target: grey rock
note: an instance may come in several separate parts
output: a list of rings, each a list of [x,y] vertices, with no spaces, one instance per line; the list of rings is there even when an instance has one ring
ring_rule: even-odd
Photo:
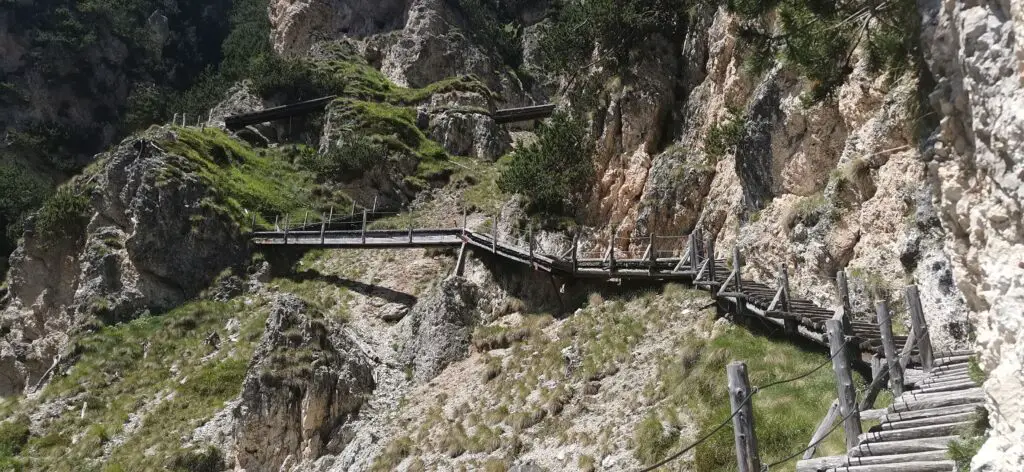
[[[452,277],[444,280],[428,295],[420,299],[410,313],[408,322],[411,335],[402,355],[406,363],[412,366],[414,378],[417,382],[424,382],[433,378],[451,363],[467,357],[473,329],[478,321],[476,302],[479,296],[477,287],[460,277]]]
[[[400,321],[402,319],[409,313],[409,307],[398,303],[390,303],[381,307],[378,311],[377,316],[383,321],[391,323]]]
[[[326,454],[338,454],[350,438],[345,429],[345,423],[356,417],[376,387],[370,362],[366,355],[349,336],[325,320],[300,299],[290,294],[283,294],[274,300],[264,334],[255,352],[245,379],[239,403],[233,413],[237,418],[235,437],[236,466],[251,472],[276,471],[289,461],[310,461]]]

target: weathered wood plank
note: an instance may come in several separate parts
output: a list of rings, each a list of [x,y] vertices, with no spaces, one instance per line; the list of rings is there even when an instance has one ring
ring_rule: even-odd
[[[896,399],[890,407],[890,412],[910,411],[914,410],[935,408],[958,405],[979,403],[984,401],[984,395],[982,389],[978,388],[969,390],[954,392],[948,395],[939,394],[935,395],[927,395],[922,398],[907,397],[908,394]]]
[[[978,415],[973,410],[967,412],[957,413],[949,415],[943,415],[933,416],[911,420],[889,422],[879,425],[884,430],[894,430],[938,425],[968,421],[975,419]]]
[[[984,406],[977,404],[964,404],[958,405],[911,411],[893,412],[886,411],[884,415],[880,420],[884,423],[919,419],[924,418],[964,413],[974,413],[978,408]]]
[[[957,434],[971,423],[969,422],[961,422],[957,423],[950,423],[897,429],[893,430],[885,430],[865,433],[860,436],[860,445],[886,441],[897,441],[924,438],[939,437]]]
[[[832,470],[836,472],[953,472],[955,467],[955,462],[951,460],[943,460],[945,461],[913,462],[856,466],[842,466]]]
[[[750,387],[745,363],[739,362],[732,362],[727,367],[728,387],[731,406],[733,412],[740,411],[733,418],[734,436],[738,468],[739,472],[761,472],[761,466],[754,426],[753,407],[749,397],[752,393]]]
[[[897,441],[883,442],[867,444],[851,449],[848,454],[852,457],[877,456],[913,453],[931,451],[945,451],[950,441],[957,439],[960,436],[947,436],[940,437],[917,439],[902,441]]]
[[[965,390],[978,387],[978,384],[972,380],[968,379],[967,380],[956,382],[951,382],[928,386],[912,391],[918,394],[938,393]]]
[[[839,408],[839,399],[833,401],[827,412],[813,434],[808,444],[810,448],[805,451],[802,457],[804,460],[812,458],[817,448],[815,444],[817,442],[830,430],[837,417]]]
[[[833,357],[833,365],[837,381],[837,389],[839,405],[839,410],[843,417],[847,448],[856,447],[858,438],[861,433],[861,421],[856,410],[856,391],[853,383],[850,362],[844,339],[841,320],[830,320],[826,322],[830,348],[830,352]]]

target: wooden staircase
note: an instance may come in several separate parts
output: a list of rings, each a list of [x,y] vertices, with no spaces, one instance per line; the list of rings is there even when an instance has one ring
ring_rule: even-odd
[[[970,352],[955,352],[935,359],[933,369],[927,373],[911,370],[907,372],[909,390],[896,398],[888,408],[861,412],[861,419],[877,419],[881,423],[860,436],[859,444],[843,456],[833,456],[799,461],[796,472],[955,472],[955,463],[948,455],[948,445],[980,418],[978,408],[984,408],[985,397],[979,384],[972,380],[968,372]]]

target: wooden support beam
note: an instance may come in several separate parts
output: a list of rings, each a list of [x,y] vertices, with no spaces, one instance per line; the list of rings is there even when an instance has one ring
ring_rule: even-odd
[[[918,289],[916,285],[910,285],[905,288],[905,296],[908,308],[910,312],[913,332],[916,334],[918,348],[920,353],[922,366],[925,372],[931,372],[934,360],[930,337],[927,331],[927,323],[923,311]]]
[[[376,213],[378,198],[379,197],[375,195],[374,198],[371,213]]]
[[[467,243],[463,242],[460,248],[458,256],[457,263],[455,269],[455,275],[460,277],[464,276],[465,268],[467,253]]]
[[[325,234],[326,226],[327,222],[322,215],[322,219],[320,233],[320,243],[322,246],[325,242]]]
[[[858,437],[862,433],[860,419],[856,402],[856,391],[853,381],[850,360],[845,344],[845,336],[843,335],[842,324],[840,320],[831,319],[825,322],[829,339],[830,353],[833,357],[832,363],[835,372],[840,414],[845,418],[844,425],[847,449],[852,449],[858,445]]]
[[[827,412],[813,434],[808,444],[808,448],[804,453],[802,457],[803,460],[811,459],[814,455],[817,448],[816,442],[820,441],[831,428],[838,414],[839,402],[838,400],[834,400]]]
[[[334,211],[333,204],[330,208],[327,222],[330,223],[332,220],[333,222],[333,209]]]
[[[883,372],[884,357],[876,353],[872,355],[870,360],[871,376],[871,380],[877,379]]]
[[[900,355],[900,367],[905,370],[911,359],[913,349],[915,346],[917,341],[916,338],[916,334],[912,329],[904,343],[902,351]]]
[[[408,237],[408,241],[411,245],[413,243],[414,221],[414,214],[411,210],[409,214]]]
[[[304,217],[302,227],[304,231],[308,223],[308,210],[304,212]]]
[[[697,240],[694,233],[690,233],[688,240],[688,254],[690,269],[696,271],[700,264],[699,259],[697,244]]]
[[[885,301],[880,300],[876,302],[876,312],[877,320],[882,340],[883,348],[891,382],[891,386],[895,396],[902,395],[904,388],[904,381],[903,370],[897,356],[892,329],[891,316]]]
[[[727,366],[728,388],[732,412],[736,413],[733,417],[734,435],[736,454],[739,472],[761,472],[761,467],[754,424],[752,401],[749,397],[752,393],[749,383],[746,364],[742,362],[732,362]]]

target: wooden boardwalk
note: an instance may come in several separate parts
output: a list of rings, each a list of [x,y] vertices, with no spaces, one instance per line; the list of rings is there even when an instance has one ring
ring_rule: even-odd
[[[954,472],[956,463],[948,457],[948,445],[979,419],[979,408],[984,408],[985,399],[982,389],[968,374],[970,352],[956,352],[935,359],[935,367],[928,373],[918,371],[906,384],[910,389],[895,399],[889,408],[862,412],[861,419],[877,419],[881,423],[859,436],[858,444],[849,450],[847,455],[818,458],[800,461],[796,470],[802,472]]]
[[[559,256],[540,253],[534,246],[531,236],[525,246],[510,241],[496,240],[494,235],[459,228],[387,230],[333,230],[326,224],[302,225],[298,230],[252,232],[252,242],[258,247],[337,248],[342,249],[451,247],[456,248],[471,248],[522,264],[558,277],[580,279],[671,281],[692,285],[710,291],[722,309],[759,318],[785,329],[789,334],[806,338],[824,346],[828,345],[824,324],[836,313],[810,301],[790,296],[787,282],[774,287],[757,282],[741,279],[726,260],[717,257],[711,265],[708,258],[700,256],[709,249],[713,254],[712,241],[702,245],[698,237],[691,235],[689,245],[681,257],[655,257],[649,245],[643,257],[616,258],[616,251],[609,251],[601,258],[579,257],[578,246]],[[847,324],[848,334],[864,353],[881,353],[881,341],[878,329],[873,323],[849,320]],[[898,350],[906,343],[906,336],[898,336],[894,339]]]

